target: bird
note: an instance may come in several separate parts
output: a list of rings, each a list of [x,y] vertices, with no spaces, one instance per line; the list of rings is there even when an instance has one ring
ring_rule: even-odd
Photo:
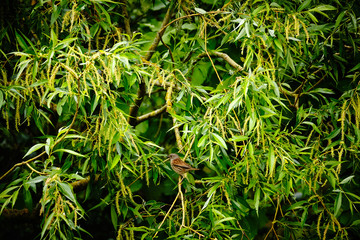
[[[179,156],[177,154],[173,153],[171,153],[168,157],[170,160],[171,168],[177,173],[182,176],[189,171],[194,170],[199,170],[198,168],[194,168],[190,165],[181,160]]]

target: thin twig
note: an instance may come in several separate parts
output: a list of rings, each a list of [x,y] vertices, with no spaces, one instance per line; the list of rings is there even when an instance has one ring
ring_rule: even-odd
[[[180,175],[179,174],[178,185],[178,193],[180,194],[182,206],[182,222],[180,228],[185,227],[185,216],[186,208],[184,200],[184,196],[182,192],[181,187],[182,179]]]
[[[171,206],[166,214],[164,218],[158,227],[158,228],[154,236],[153,235],[153,239],[155,238],[159,231],[159,230],[165,221],[169,214],[176,202],[179,196],[179,193],[178,193]]]

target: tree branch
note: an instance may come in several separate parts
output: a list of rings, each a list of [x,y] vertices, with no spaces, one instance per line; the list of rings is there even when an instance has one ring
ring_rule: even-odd
[[[170,20],[175,4],[176,0],[172,0],[169,7],[167,12],[162,23],[160,30],[158,31],[156,36],[148,51],[148,52],[145,57],[146,60],[149,61],[154,53],[166,28],[166,27]]]
[[[39,216],[40,208],[40,203],[39,203],[32,209],[34,210],[30,211],[26,208],[22,209],[4,209],[1,215],[6,218],[31,220]],[[85,190],[90,181],[90,176],[87,178],[70,183],[73,189],[74,193],[76,193]],[[93,182],[97,182],[100,178],[100,174],[96,174],[94,179]]]
[[[124,16],[124,20],[125,30],[126,34],[131,38],[132,38],[132,32],[130,26],[130,20],[127,9],[127,0],[121,0],[122,15]]]
[[[154,53],[166,28],[163,26],[166,26],[170,20],[175,4],[176,0],[172,0],[162,23],[160,31],[157,34],[146,55],[145,58],[146,61],[149,61]],[[136,126],[137,122],[137,117],[138,111],[143,101],[144,97],[146,93],[146,86],[144,81],[139,82],[139,88],[137,92],[137,97],[135,100],[134,105],[130,108],[129,113],[129,117],[128,121],[130,125],[135,126]]]
[[[220,52],[216,51],[212,51],[207,53],[214,56],[219,57],[225,60],[227,63],[238,71],[244,70],[242,69],[244,68],[237,63],[229,56],[225,53]],[[206,52],[205,52],[198,55],[198,58],[200,58],[208,56]]]
[[[167,107],[166,103],[165,105],[160,108],[153,111],[149,113],[145,114],[141,116],[136,119],[136,124],[138,124],[149,119],[150,118],[157,116],[161,114],[166,111]]]

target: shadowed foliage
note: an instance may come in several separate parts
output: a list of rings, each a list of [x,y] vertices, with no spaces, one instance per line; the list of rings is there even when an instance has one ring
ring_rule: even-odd
[[[360,48],[359,27],[360,7],[357,1],[318,0],[230,1],[101,0],[5,0],[0,3],[0,165],[0,239],[296,239],[352,239],[360,234],[359,192],[360,120]],[[186,162],[200,171],[188,172],[182,179],[170,168],[169,153],[176,153]]]

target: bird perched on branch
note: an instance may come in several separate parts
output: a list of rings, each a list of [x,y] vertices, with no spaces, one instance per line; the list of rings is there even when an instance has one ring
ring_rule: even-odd
[[[198,170],[200,169],[194,168],[190,165],[181,160],[179,156],[177,154],[173,153],[168,156],[169,160],[170,158],[170,163],[173,170],[177,173],[182,176],[189,171],[194,170]]]

